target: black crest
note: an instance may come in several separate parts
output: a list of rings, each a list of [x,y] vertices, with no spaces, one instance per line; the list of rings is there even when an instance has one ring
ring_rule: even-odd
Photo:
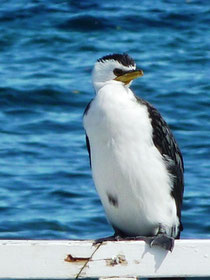
[[[126,66],[130,66],[130,65],[134,66],[135,64],[134,60],[127,54],[125,53],[123,54],[112,54],[104,56],[96,61],[101,62],[103,62],[107,60],[115,60],[122,64],[122,65]]]

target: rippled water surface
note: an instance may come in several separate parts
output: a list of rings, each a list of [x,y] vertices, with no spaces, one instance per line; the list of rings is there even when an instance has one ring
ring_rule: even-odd
[[[144,70],[145,76],[133,82],[133,90],[140,96],[148,100],[159,109],[172,128],[183,154],[185,163],[185,194],[183,212],[184,238],[210,238],[210,86],[209,82],[210,70],[210,7],[208,1],[173,1],[167,0],[163,1],[109,1],[15,1],[1,1],[0,12],[0,135],[0,238],[33,238],[37,239],[96,238],[111,234],[112,230],[106,219],[91,177],[82,124],[83,109],[94,94],[91,82],[91,70],[97,58],[113,52],[128,52],[136,61],[138,66]]]

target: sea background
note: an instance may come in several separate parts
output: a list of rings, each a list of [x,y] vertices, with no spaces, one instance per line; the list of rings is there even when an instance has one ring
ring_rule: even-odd
[[[94,95],[91,79],[91,70],[96,60],[102,56],[110,53],[127,52],[134,58],[137,64],[145,73],[144,77],[134,81],[132,88],[136,94],[146,99],[158,108],[171,127],[183,154],[185,165],[185,189],[183,209],[183,238],[210,238],[210,58],[210,8],[209,1],[184,0],[136,1],[110,1],[56,1],[9,0],[1,1],[0,10],[0,238],[7,239],[94,239],[112,234],[112,228],[107,222],[102,206],[93,184],[86,147],[82,119],[83,112],[88,102]]]

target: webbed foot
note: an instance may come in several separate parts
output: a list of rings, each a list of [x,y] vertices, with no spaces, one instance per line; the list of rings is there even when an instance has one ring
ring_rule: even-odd
[[[145,237],[145,240],[147,244],[149,244],[150,247],[157,246],[158,246],[164,249],[172,252],[174,245],[174,238],[167,235],[168,234],[162,233],[160,233],[153,237]]]
[[[109,236],[107,237],[101,238],[94,240],[94,244],[93,242],[94,246],[96,244],[102,243],[108,241],[116,241],[120,240],[121,237],[117,235],[111,235],[113,236]]]
[[[122,240],[133,241],[131,240],[139,241],[137,240],[143,241],[141,240],[145,241],[145,236],[128,236],[124,237],[119,237],[122,238],[118,240]]]
[[[133,237],[127,236],[121,236],[117,234],[110,236],[94,240],[94,245],[97,244],[102,243],[108,241],[125,241],[140,240],[145,240],[145,237],[143,236],[137,236]]]

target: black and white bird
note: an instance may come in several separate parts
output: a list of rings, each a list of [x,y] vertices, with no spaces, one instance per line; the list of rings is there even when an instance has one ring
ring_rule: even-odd
[[[142,238],[152,246],[157,245],[172,251],[175,238],[179,238],[182,229],[181,216],[181,210],[184,184],[183,179],[183,159],[179,148],[167,124],[157,110],[146,101],[134,95],[129,87],[133,79],[143,75],[143,70],[136,70],[136,65],[133,59],[127,54],[111,54],[98,59],[94,67],[92,75],[96,96],[88,105],[85,111],[83,120],[86,133],[86,141],[95,185],[100,197],[108,219],[115,231],[114,238]]]

